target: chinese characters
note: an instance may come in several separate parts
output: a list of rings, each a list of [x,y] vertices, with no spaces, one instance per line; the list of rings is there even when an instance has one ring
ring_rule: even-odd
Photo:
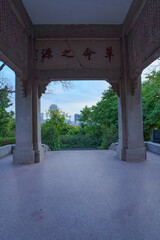
[[[50,48],[45,48],[47,49],[42,49],[41,54],[41,62],[43,63],[45,59],[49,59],[49,60],[53,58],[54,54],[52,53],[52,49]],[[89,62],[92,58],[93,59],[94,56],[91,56],[96,54],[96,51],[92,50],[88,48],[87,47],[85,51],[83,51],[82,56],[84,56]],[[109,47],[107,47],[105,51],[106,55],[104,57],[108,59],[109,62],[111,62],[113,57],[114,57],[113,50],[111,46]],[[72,51],[73,50],[64,50],[61,54],[60,56],[62,57],[69,58],[74,58],[75,56]],[[38,50],[36,50],[36,61],[38,61]]]
[[[45,49],[43,49],[41,53],[42,55],[41,62],[43,62],[45,58],[51,59],[52,58],[53,58],[52,54],[52,50],[49,48]]]
[[[69,54],[71,53],[71,50],[65,50],[62,54],[61,56],[69,58],[73,58],[74,56]]]
[[[111,60],[114,55],[113,54],[112,47],[108,47],[110,48],[106,48],[106,56],[105,57],[109,59],[109,62],[111,62]]]
[[[88,48],[87,48],[85,52],[83,54],[86,58],[87,56],[89,61],[90,61],[91,55],[94,54],[95,54],[95,52],[91,50]]]

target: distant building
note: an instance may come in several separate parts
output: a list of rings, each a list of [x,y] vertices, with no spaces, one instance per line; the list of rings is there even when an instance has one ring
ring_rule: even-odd
[[[44,113],[41,113],[40,115],[42,120],[43,118],[44,120]]]
[[[47,121],[45,120],[44,119],[44,113],[41,113],[40,115],[41,121],[41,125],[45,123]]]
[[[81,121],[79,120],[81,116],[81,114],[74,114],[74,122],[76,126],[81,124]]]
[[[51,106],[50,104],[50,110],[55,111],[59,110],[58,109],[58,106],[56,104],[52,104]]]
[[[73,121],[69,120],[65,120],[65,124],[66,123],[71,126],[74,126],[75,125]]]
[[[81,116],[81,114],[74,114],[74,122],[80,121],[79,120]]]

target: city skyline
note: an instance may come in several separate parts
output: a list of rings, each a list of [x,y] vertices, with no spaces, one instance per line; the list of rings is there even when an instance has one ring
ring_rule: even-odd
[[[96,104],[97,102],[101,100],[102,92],[108,88],[109,84],[105,81],[98,81],[92,80],[94,81],[72,81],[71,84],[71,88],[65,90],[61,84],[57,84],[55,89],[55,93],[43,95],[41,101],[41,110],[44,114],[48,111],[48,107],[52,104],[56,104],[60,110],[66,113],[70,116],[71,116],[71,121],[74,121],[74,114],[80,114],[80,110],[82,110],[86,105],[89,107]]]

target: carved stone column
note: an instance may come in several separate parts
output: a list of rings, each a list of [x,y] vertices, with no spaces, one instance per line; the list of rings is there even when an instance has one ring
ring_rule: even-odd
[[[120,93],[118,109],[119,113],[119,141],[117,150],[117,154],[119,158],[125,161],[142,161],[146,159],[146,148],[144,147],[143,128],[142,104],[141,87],[141,77],[139,77],[137,82],[137,86],[133,94],[132,88],[130,82],[125,80],[120,83]]]
[[[41,130],[40,113],[40,98],[38,92],[38,83],[37,79],[34,79],[33,84],[33,89],[32,93],[33,101],[32,107],[33,111],[33,148],[35,152],[35,162],[39,162],[44,159],[44,151],[42,147],[41,140]]]
[[[13,154],[13,160],[14,164],[30,164],[35,162],[35,157],[33,147],[32,124],[32,91],[31,84],[28,80],[27,95],[25,96],[24,97],[23,86],[20,76],[16,76],[16,146],[15,150]]]

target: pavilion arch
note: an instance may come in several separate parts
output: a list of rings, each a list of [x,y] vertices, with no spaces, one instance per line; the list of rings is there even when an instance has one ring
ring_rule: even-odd
[[[51,82],[58,81],[75,81],[79,80],[86,81],[91,81],[95,80],[102,81],[102,80],[107,82],[111,85],[113,89],[117,94],[119,97],[119,85],[117,81],[110,81],[109,77],[102,77],[102,71],[101,73],[96,75],[97,74],[89,72],[85,77],[83,73],[83,78],[80,74],[77,78],[77,72],[76,75],[72,72],[70,76],[66,77],[65,76],[63,72],[61,76],[62,77],[57,77],[54,71],[48,71],[48,73],[44,72],[45,73],[39,73],[40,75],[41,76],[37,78],[39,79],[38,86],[38,96],[41,97],[43,93],[44,95],[47,88],[47,87]]]
[[[160,55],[160,0],[133,0],[129,9],[129,1],[126,1],[126,11],[124,15],[121,6],[118,9],[118,14],[111,14],[107,5],[105,14],[99,14],[98,20],[89,15],[84,16],[83,23],[79,17],[79,13],[70,17],[70,24],[62,23],[63,17],[59,23],[59,18],[54,19],[54,14],[49,24],[41,24],[41,21],[35,21],[34,17],[27,6],[25,0],[0,0],[0,59],[6,63],[9,67],[15,71],[16,75],[16,147],[13,157],[15,164],[40,162],[44,157],[43,151],[41,146],[40,125],[40,97],[50,80],[55,79],[77,79],[107,79],[119,96],[119,143],[117,153],[119,158],[126,161],[141,161],[146,159],[146,150],[144,146],[141,93],[141,81],[140,77],[142,70]],[[74,58],[68,60],[63,58],[65,49],[73,54]],[[90,60],[86,58],[85,51],[89,48],[94,53]],[[54,49],[54,55],[42,58],[41,55],[48,49],[50,54]],[[27,2],[30,8],[33,2],[29,0]],[[106,19],[106,13],[110,16],[110,21]],[[39,12],[37,7],[36,17]],[[98,9],[93,9],[96,13]],[[96,72],[99,72],[96,77]]]

